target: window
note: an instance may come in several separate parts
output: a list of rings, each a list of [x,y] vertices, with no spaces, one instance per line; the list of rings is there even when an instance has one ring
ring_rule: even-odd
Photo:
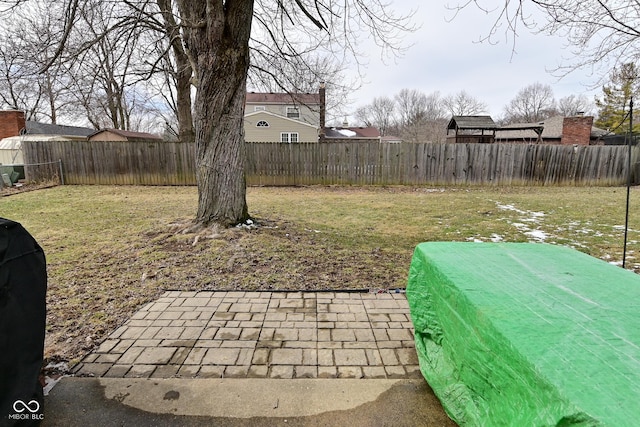
[[[297,119],[300,118],[300,113],[299,108],[295,107],[286,107],[286,117],[289,118]]]
[[[266,107],[264,106],[254,106],[254,111],[266,111]]]
[[[269,127],[269,123],[268,122],[264,120],[261,120],[256,123],[256,127]]]
[[[284,143],[297,143],[299,139],[299,135],[298,132],[282,132],[281,135],[281,142]]]

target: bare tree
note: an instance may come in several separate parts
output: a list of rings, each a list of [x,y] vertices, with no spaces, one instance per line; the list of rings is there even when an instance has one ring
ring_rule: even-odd
[[[417,90],[403,89],[395,97],[398,108],[400,134],[406,140],[412,142],[420,142],[424,141],[441,142],[446,135],[444,122],[447,114],[444,102],[438,91],[427,95]]]
[[[558,114],[564,116],[572,116],[578,114],[593,115],[594,103],[588,99],[585,95],[569,95],[558,100],[556,108]]]
[[[68,111],[68,81],[64,64],[59,60],[52,63],[44,72],[40,72],[41,65],[47,62],[55,47],[52,43],[58,23],[54,17],[56,13],[56,5],[47,5],[46,14],[42,4],[37,4],[32,7],[23,9],[4,25],[0,37],[0,99],[7,106],[25,111],[27,119],[36,120],[46,118],[55,124],[61,111]]]
[[[469,94],[466,91],[462,90],[460,92],[448,96],[443,99],[443,104],[451,115],[464,116],[464,115],[469,116],[483,114],[487,112],[488,108],[486,104]]]
[[[587,68],[593,70],[601,69],[605,71],[598,80],[598,85],[610,70],[625,63],[637,63],[640,57],[640,2],[624,0],[547,0],[543,1],[507,0],[498,8],[482,0],[472,0],[463,2],[453,9],[460,10],[472,4],[485,12],[495,15],[495,23],[484,40],[492,41],[498,30],[503,29],[507,36],[512,38],[515,47],[516,39],[521,25],[547,34],[564,36],[572,50],[572,57],[555,70],[563,76],[579,68]],[[547,19],[543,22],[535,22],[527,8],[528,4],[542,12]]]
[[[389,135],[389,131],[395,126],[396,118],[395,119],[396,105],[393,99],[385,96],[375,97],[370,104],[357,109],[355,115],[357,120],[365,126],[369,126],[378,128],[382,136]]]
[[[540,121],[552,116],[555,112],[555,100],[552,89],[549,85],[545,85],[540,83],[534,83],[523,88],[518,93],[509,103],[504,109],[505,113],[505,120],[510,123],[519,122],[528,123],[532,123]]]
[[[42,98],[42,92],[40,86],[40,80],[37,75],[35,65],[24,60],[22,56],[20,47],[17,44],[16,39],[9,37],[2,37],[0,40],[0,99],[5,107],[24,110],[27,119],[34,119],[41,110]]]

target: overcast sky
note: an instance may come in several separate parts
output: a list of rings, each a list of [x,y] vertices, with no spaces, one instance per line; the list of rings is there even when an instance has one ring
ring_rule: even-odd
[[[382,61],[379,54],[371,54],[364,70],[366,80],[361,89],[353,94],[352,111],[359,106],[370,103],[374,97],[383,95],[391,97],[404,88],[417,89],[427,94],[438,90],[443,97],[463,90],[488,105],[490,115],[495,119],[502,117],[504,108],[520,89],[537,82],[551,85],[556,99],[573,94],[577,95],[584,94],[591,100],[600,93],[600,89],[590,90],[586,87],[597,79],[586,71],[577,71],[561,79],[550,72],[572,53],[565,48],[563,39],[533,33],[525,28],[521,29],[515,45],[516,54],[512,52],[512,40],[505,40],[504,31],[499,32],[495,38],[498,44],[477,41],[490,32],[495,16],[487,16],[471,4],[453,20],[453,12],[445,7],[448,2],[441,0],[397,0],[391,3],[398,11],[418,7],[414,22],[421,25],[420,30],[406,36],[406,43],[413,45],[400,59]],[[373,46],[362,47],[369,51],[376,51]],[[457,4],[454,0],[448,4]]]

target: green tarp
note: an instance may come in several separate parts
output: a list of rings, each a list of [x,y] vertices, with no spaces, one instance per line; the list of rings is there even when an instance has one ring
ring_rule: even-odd
[[[412,259],[407,290],[421,371],[452,419],[462,426],[640,426],[640,276],[569,248],[545,244],[508,243],[434,242],[419,244]]]

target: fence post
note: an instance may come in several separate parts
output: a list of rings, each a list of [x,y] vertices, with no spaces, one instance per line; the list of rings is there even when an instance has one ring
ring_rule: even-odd
[[[61,185],[65,185],[64,181],[63,166],[62,159],[59,159],[59,165],[60,177]]]

